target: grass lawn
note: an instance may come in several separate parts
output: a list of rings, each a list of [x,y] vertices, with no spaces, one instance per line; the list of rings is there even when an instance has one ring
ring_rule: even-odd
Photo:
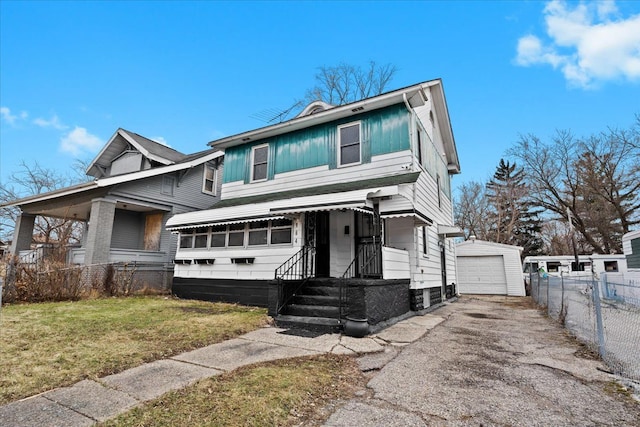
[[[86,378],[93,379],[121,371],[147,362],[164,358],[199,347],[219,342],[242,334],[262,326],[267,322],[266,310],[227,304],[156,297],[107,298],[74,302],[8,305],[0,309],[0,405],[51,389],[72,384]]]
[[[277,361],[243,367],[229,373],[203,380],[190,387],[167,394],[143,406],[134,409],[104,424],[108,426],[128,427],[141,426],[240,426],[247,427],[309,425],[318,425],[327,414],[323,409],[327,404],[336,399],[351,397],[356,389],[364,387],[366,381],[353,358],[346,356],[323,355],[318,356]]]

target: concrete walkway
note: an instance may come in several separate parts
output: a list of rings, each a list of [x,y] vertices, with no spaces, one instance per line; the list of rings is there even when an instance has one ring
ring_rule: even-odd
[[[399,353],[395,348],[405,346],[417,340],[444,319],[436,312],[408,318],[365,338],[354,338],[337,334],[327,334],[314,337],[294,336],[286,330],[274,327],[261,328],[240,337],[130,369],[120,373],[101,378],[97,381],[84,380],[72,386],[57,389],[5,405],[0,407],[0,423],[1,427],[89,426],[116,416],[170,391],[185,387],[201,379],[221,374],[245,365],[274,360],[327,353],[340,354],[372,354],[366,361],[370,369],[379,369]]]

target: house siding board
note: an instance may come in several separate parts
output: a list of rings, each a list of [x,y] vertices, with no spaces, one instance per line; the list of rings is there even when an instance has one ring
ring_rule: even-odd
[[[254,146],[266,143],[270,145],[270,173],[267,179],[272,180],[279,174],[323,166],[332,169],[337,168],[337,126],[357,121],[361,121],[361,160],[363,164],[371,163],[373,156],[410,149],[409,132],[410,115],[402,103],[382,109],[357,115],[325,124],[263,140],[259,140],[249,144],[228,148],[225,152],[226,169],[223,180],[224,184],[235,182],[248,183],[250,175],[251,150]]]

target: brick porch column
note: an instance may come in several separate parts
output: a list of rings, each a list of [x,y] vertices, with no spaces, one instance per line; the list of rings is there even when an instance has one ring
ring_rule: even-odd
[[[116,202],[112,200],[102,199],[94,199],[92,202],[88,228],[86,236],[85,253],[85,265],[89,265],[103,263],[107,263],[109,260],[110,247],[115,213]]]
[[[21,250],[29,250],[33,239],[33,232],[36,215],[28,214],[23,212],[17,219],[15,226],[13,238],[10,249],[10,253],[17,256]]]

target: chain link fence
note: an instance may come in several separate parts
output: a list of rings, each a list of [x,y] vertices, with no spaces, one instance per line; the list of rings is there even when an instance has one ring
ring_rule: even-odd
[[[630,273],[603,273],[599,275],[594,273],[587,273],[580,275],[562,273],[558,276],[532,272],[529,277],[531,285],[531,295],[540,306],[545,307],[549,316],[560,321],[568,330],[594,350],[598,352],[612,372],[636,382],[640,381],[640,281],[638,275],[634,276]]]

